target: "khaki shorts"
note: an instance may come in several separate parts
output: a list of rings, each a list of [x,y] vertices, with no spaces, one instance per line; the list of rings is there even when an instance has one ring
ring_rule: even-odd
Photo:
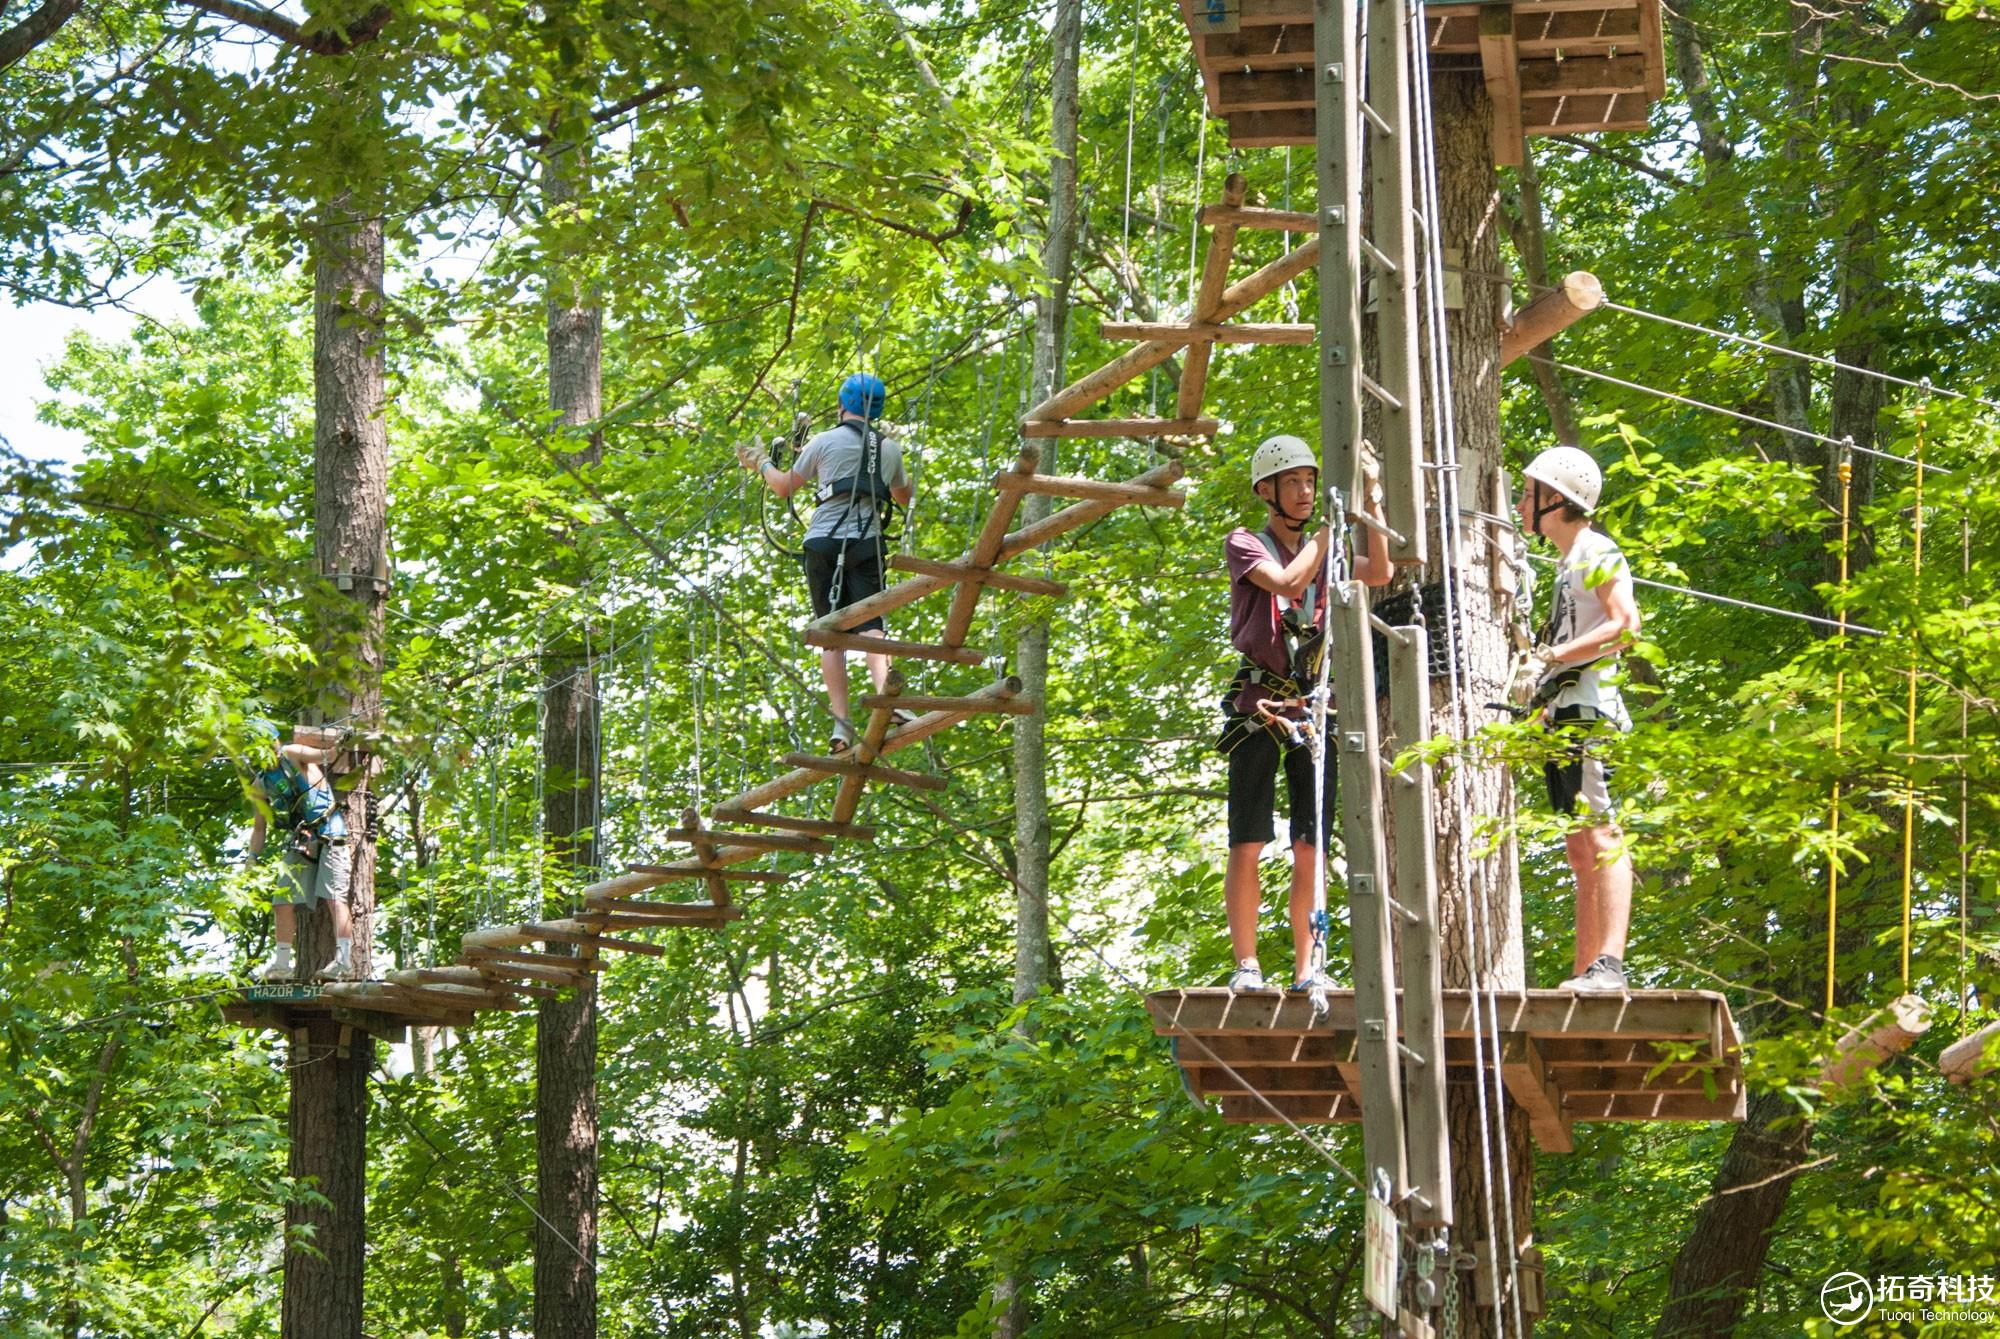
[[[322,840],[319,860],[307,860],[289,847],[284,854],[280,887],[274,895],[274,905],[289,904],[309,909],[321,901],[343,903],[347,902],[352,873],[352,847],[347,838]]]

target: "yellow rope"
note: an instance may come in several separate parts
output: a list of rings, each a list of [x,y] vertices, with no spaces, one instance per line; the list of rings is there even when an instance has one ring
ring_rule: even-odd
[[[1837,756],[1842,747],[1844,714],[1845,643],[1847,622],[1846,600],[1849,565],[1852,464],[1849,456],[1844,452],[1837,468],[1841,487],[1838,634],[1840,664],[1836,674],[1834,729],[1834,751]],[[1837,930],[1838,852],[1841,788],[1840,779],[1833,782],[1830,806],[1828,875],[1828,926],[1826,962],[1825,1003],[1829,1012],[1834,1005]]]
[[[1907,776],[1904,810],[1902,862],[1902,893],[1901,970],[1903,989],[1907,992],[1910,981],[1915,796],[1915,778]],[[1920,611],[1923,540],[1923,505],[1925,408],[1921,401],[1916,405],[1915,494],[1913,553],[1914,610]],[[1913,633],[1907,678],[1906,732],[1905,747],[1907,763],[1913,775],[1915,767],[1918,674],[1916,640]]]

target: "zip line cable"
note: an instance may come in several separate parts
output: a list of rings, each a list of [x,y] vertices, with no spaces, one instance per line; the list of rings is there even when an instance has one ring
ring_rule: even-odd
[[[1838,617],[1840,630],[1835,637],[1841,659],[1836,671],[1833,750],[1837,756],[1842,750],[1844,726],[1844,691],[1846,667],[1846,600],[1849,571],[1851,522],[1852,462],[1844,453],[1837,467],[1841,488],[1839,569],[1841,601]],[[1839,863],[1838,841],[1842,785],[1837,774],[1832,784],[1829,809],[1828,874],[1827,908],[1828,920],[1825,995],[1825,1009],[1830,1013],[1834,1006],[1836,960]]]
[[[1682,586],[1634,576],[1634,584],[1681,595],[1836,629],[1844,633],[1859,633],[1872,636],[1889,636],[1887,632],[1867,626],[1755,602],[1687,586]],[[1552,566],[1559,565],[1560,559],[1531,551],[1528,556],[1533,561]],[[1482,514],[1471,513],[1481,519],[1486,519]]]

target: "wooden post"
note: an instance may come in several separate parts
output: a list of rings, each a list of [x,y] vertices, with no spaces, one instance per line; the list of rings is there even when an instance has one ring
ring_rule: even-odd
[[[879,756],[895,709],[894,701],[903,691],[906,683],[900,670],[892,670],[886,680],[883,692],[874,700],[866,727],[855,748],[854,760],[864,765],[874,763]],[[844,824],[854,820],[867,781],[863,775],[850,775],[842,778],[837,793],[831,821]]]
[[[1511,363],[1600,307],[1604,301],[1601,282],[1590,272],[1576,271],[1565,275],[1557,286],[1538,296],[1514,315],[1502,337],[1500,358],[1503,365]]]
[[[1903,995],[1843,1036],[1837,1044],[1835,1056],[1821,1069],[1820,1080],[1821,1089],[1843,1088],[1910,1046],[1930,1025],[1929,1005],[1914,995]]]
[[[1361,329],[1357,279],[1360,263],[1358,115],[1356,111],[1357,45],[1351,6],[1338,0],[1314,0],[1316,131],[1315,153],[1321,230],[1318,238],[1320,355],[1321,480],[1352,499],[1360,482],[1361,394]],[[1360,627],[1364,643],[1368,638],[1365,613]]]
[[[1235,244],[1238,220],[1225,215],[1210,216],[1205,208],[1202,219],[1211,227],[1211,241],[1192,309],[1193,319],[1200,320],[1217,304],[1226,286]],[[1204,343],[1190,346],[1183,363],[1176,404],[1176,416],[1182,420],[1199,417],[1213,346]],[[1230,173],[1224,184],[1222,208],[1227,210],[1241,207],[1247,189],[1246,179],[1240,173]]]
[[[1402,1205],[1408,1184],[1398,1044],[1400,1034],[1387,879],[1379,732],[1376,722],[1372,641],[1364,586],[1351,582],[1339,587],[1329,608],[1328,637],[1332,647],[1335,696],[1342,713],[1328,746],[1337,748],[1341,813],[1346,859],[1364,1134],[1365,1184],[1374,1187],[1378,1170],[1388,1175],[1392,1205]]]
[[[1413,172],[1407,25],[1400,0],[1369,0],[1368,81],[1371,132],[1370,212],[1375,264],[1377,381],[1395,400],[1379,404],[1376,416],[1385,500],[1385,519],[1396,535],[1389,540],[1390,557],[1397,565],[1423,565],[1427,559],[1422,448],[1422,412],[1418,379],[1417,255],[1413,234]],[[1351,496],[1351,506],[1364,511],[1361,499]]]
[[[1967,1084],[1999,1068],[1996,1062],[1987,1058],[1988,1047],[2000,1033],[2000,1021],[1991,1023],[1945,1048],[1939,1058],[1939,1067],[1948,1080],[1956,1084]]]
[[[1438,900],[1433,843],[1434,793],[1431,764],[1421,758],[1387,780],[1395,815],[1396,880],[1394,894],[1398,907],[1407,1107],[1407,1141],[1412,1197],[1407,1221],[1414,1227],[1449,1227],[1453,1221],[1448,1132],[1445,1042],[1441,1009],[1442,976],[1438,944]],[[1389,638],[1390,700],[1395,749],[1404,751],[1431,737],[1428,639],[1423,625],[1410,625]]]

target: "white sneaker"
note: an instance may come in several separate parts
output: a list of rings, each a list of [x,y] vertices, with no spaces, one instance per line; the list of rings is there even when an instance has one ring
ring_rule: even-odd
[[[1253,965],[1242,965],[1235,969],[1230,978],[1228,988],[1231,992],[1246,991],[1260,991],[1267,988],[1260,967]]]
[[[254,979],[264,983],[281,983],[290,982],[295,979],[295,966],[290,952],[276,953],[254,973]]]
[[[322,982],[342,982],[352,979],[352,962],[347,956],[337,955],[315,973],[315,979]]]
[[[1596,959],[1580,974],[1561,983],[1558,989],[1581,993],[1623,994],[1629,989],[1625,968],[1621,960],[1604,953]]]

